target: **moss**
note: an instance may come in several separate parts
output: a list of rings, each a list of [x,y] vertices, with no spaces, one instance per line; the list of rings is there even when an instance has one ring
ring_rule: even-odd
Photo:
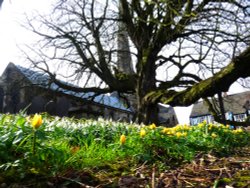
[[[238,182],[234,185],[237,187],[245,187],[249,184],[246,182]]]
[[[250,175],[248,176],[242,176],[238,178],[237,179],[237,180],[242,181],[250,181]]]
[[[220,183],[224,183],[227,184],[232,182],[232,179],[226,178],[224,178],[220,180]]]
[[[249,185],[250,177],[250,170],[244,170],[237,172],[233,177],[232,179],[227,178],[223,178],[221,181],[221,182],[226,184],[234,182],[234,186],[237,187],[245,187]]]
[[[115,76],[118,80],[122,81],[127,80],[129,79],[129,75],[128,75],[124,73],[118,72],[120,73],[116,73]]]
[[[250,170],[243,170],[238,172],[237,172],[234,177],[237,178],[248,177],[250,181]]]

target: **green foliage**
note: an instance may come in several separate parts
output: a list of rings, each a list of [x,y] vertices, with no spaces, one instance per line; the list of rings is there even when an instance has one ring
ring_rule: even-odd
[[[220,155],[227,155],[235,149],[239,147],[247,146],[250,135],[241,129],[231,130],[228,126],[208,124],[204,122],[196,126],[178,125],[172,128],[158,127],[154,125],[149,126],[130,124],[101,120],[97,121],[91,120],[79,120],[67,118],[55,118],[43,113],[43,124],[36,131],[36,152],[32,152],[33,144],[33,130],[30,122],[25,115],[20,114],[16,115],[2,114],[0,117],[0,177],[4,177],[4,182],[13,181],[13,175],[16,181],[24,181],[30,178],[58,176],[69,169],[81,170],[88,168],[94,169],[107,167],[112,168],[120,168],[116,166],[123,166],[124,169],[131,165],[135,165],[145,163],[151,164],[155,163],[166,167],[178,164],[192,160],[195,154],[202,152],[206,153],[211,152]],[[119,140],[121,135],[125,135],[127,139],[123,143]]]

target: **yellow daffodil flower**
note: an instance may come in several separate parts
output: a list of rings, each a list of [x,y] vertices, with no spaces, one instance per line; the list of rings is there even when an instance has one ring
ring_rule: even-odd
[[[237,133],[242,133],[244,131],[240,128],[232,131],[232,132],[236,134]]]
[[[38,129],[42,124],[42,116],[41,115],[35,114],[31,121],[31,124],[34,129]]]
[[[153,123],[148,127],[151,129],[155,129],[156,127],[157,126]]]
[[[177,132],[176,135],[178,138],[182,136],[182,133],[181,132]]]
[[[212,133],[211,136],[212,138],[216,138],[218,136],[214,133]]]
[[[187,136],[187,132],[182,132],[184,133],[180,132],[178,132],[175,134],[178,138],[181,137],[186,137]]]
[[[201,128],[205,125],[203,123],[199,123],[198,126],[200,128]]]
[[[167,127],[163,128],[161,132],[164,134],[166,134],[169,130],[169,128],[165,128]]]
[[[244,131],[240,128],[238,129],[237,130],[238,133],[242,133]]]
[[[141,129],[140,132],[140,137],[144,137],[146,134],[146,133],[145,129]]]
[[[122,145],[125,144],[126,140],[126,136],[125,135],[121,135],[120,138],[120,142]]]
[[[183,132],[182,135],[182,136],[186,137],[184,136],[187,136],[187,132]]]

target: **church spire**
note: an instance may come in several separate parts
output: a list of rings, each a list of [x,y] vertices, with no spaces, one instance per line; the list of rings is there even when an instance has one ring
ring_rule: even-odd
[[[128,34],[126,30],[126,28],[123,22],[121,20],[118,24],[118,34],[117,38],[118,52],[118,60],[117,65],[118,71],[127,74],[133,74],[134,72],[132,64],[132,60],[130,51],[129,44]],[[121,6],[119,3],[119,17],[121,18],[120,12],[121,10]]]

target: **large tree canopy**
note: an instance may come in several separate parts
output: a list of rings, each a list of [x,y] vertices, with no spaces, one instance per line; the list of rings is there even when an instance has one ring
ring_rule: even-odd
[[[189,105],[201,98],[210,97],[222,91],[227,91],[230,85],[240,77],[248,77],[250,73],[249,53],[250,31],[250,4],[248,0],[170,0],[166,1],[160,0],[119,0],[119,2],[108,0],[104,1],[88,0],[68,0],[58,2],[53,8],[52,14],[47,16],[41,15],[28,20],[29,29],[42,37],[36,47],[32,46],[26,54],[28,58],[35,66],[48,72],[53,80],[60,86],[74,91],[104,93],[117,91],[121,94],[132,94],[136,97],[137,115],[138,121],[146,123],[157,121],[157,103],[161,102],[175,106],[182,106]],[[59,73],[73,80],[79,80],[78,87],[72,87],[72,85],[66,85],[58,80],[58,75],[50,71],[50,64],[57,65]],[[119,58],[120,54],[128,54],[132,56],[133,63],[135,70],[130,72],[119,67],[131,67],[129,58]],[[59,71],[66,67],[70,70],[66,75]],[[127,43],[121,48],[117,45],[117,41]],[[117,40],[117,36],[123,37],[123,40]],[[125,39],[129,36],[129,41]]]

